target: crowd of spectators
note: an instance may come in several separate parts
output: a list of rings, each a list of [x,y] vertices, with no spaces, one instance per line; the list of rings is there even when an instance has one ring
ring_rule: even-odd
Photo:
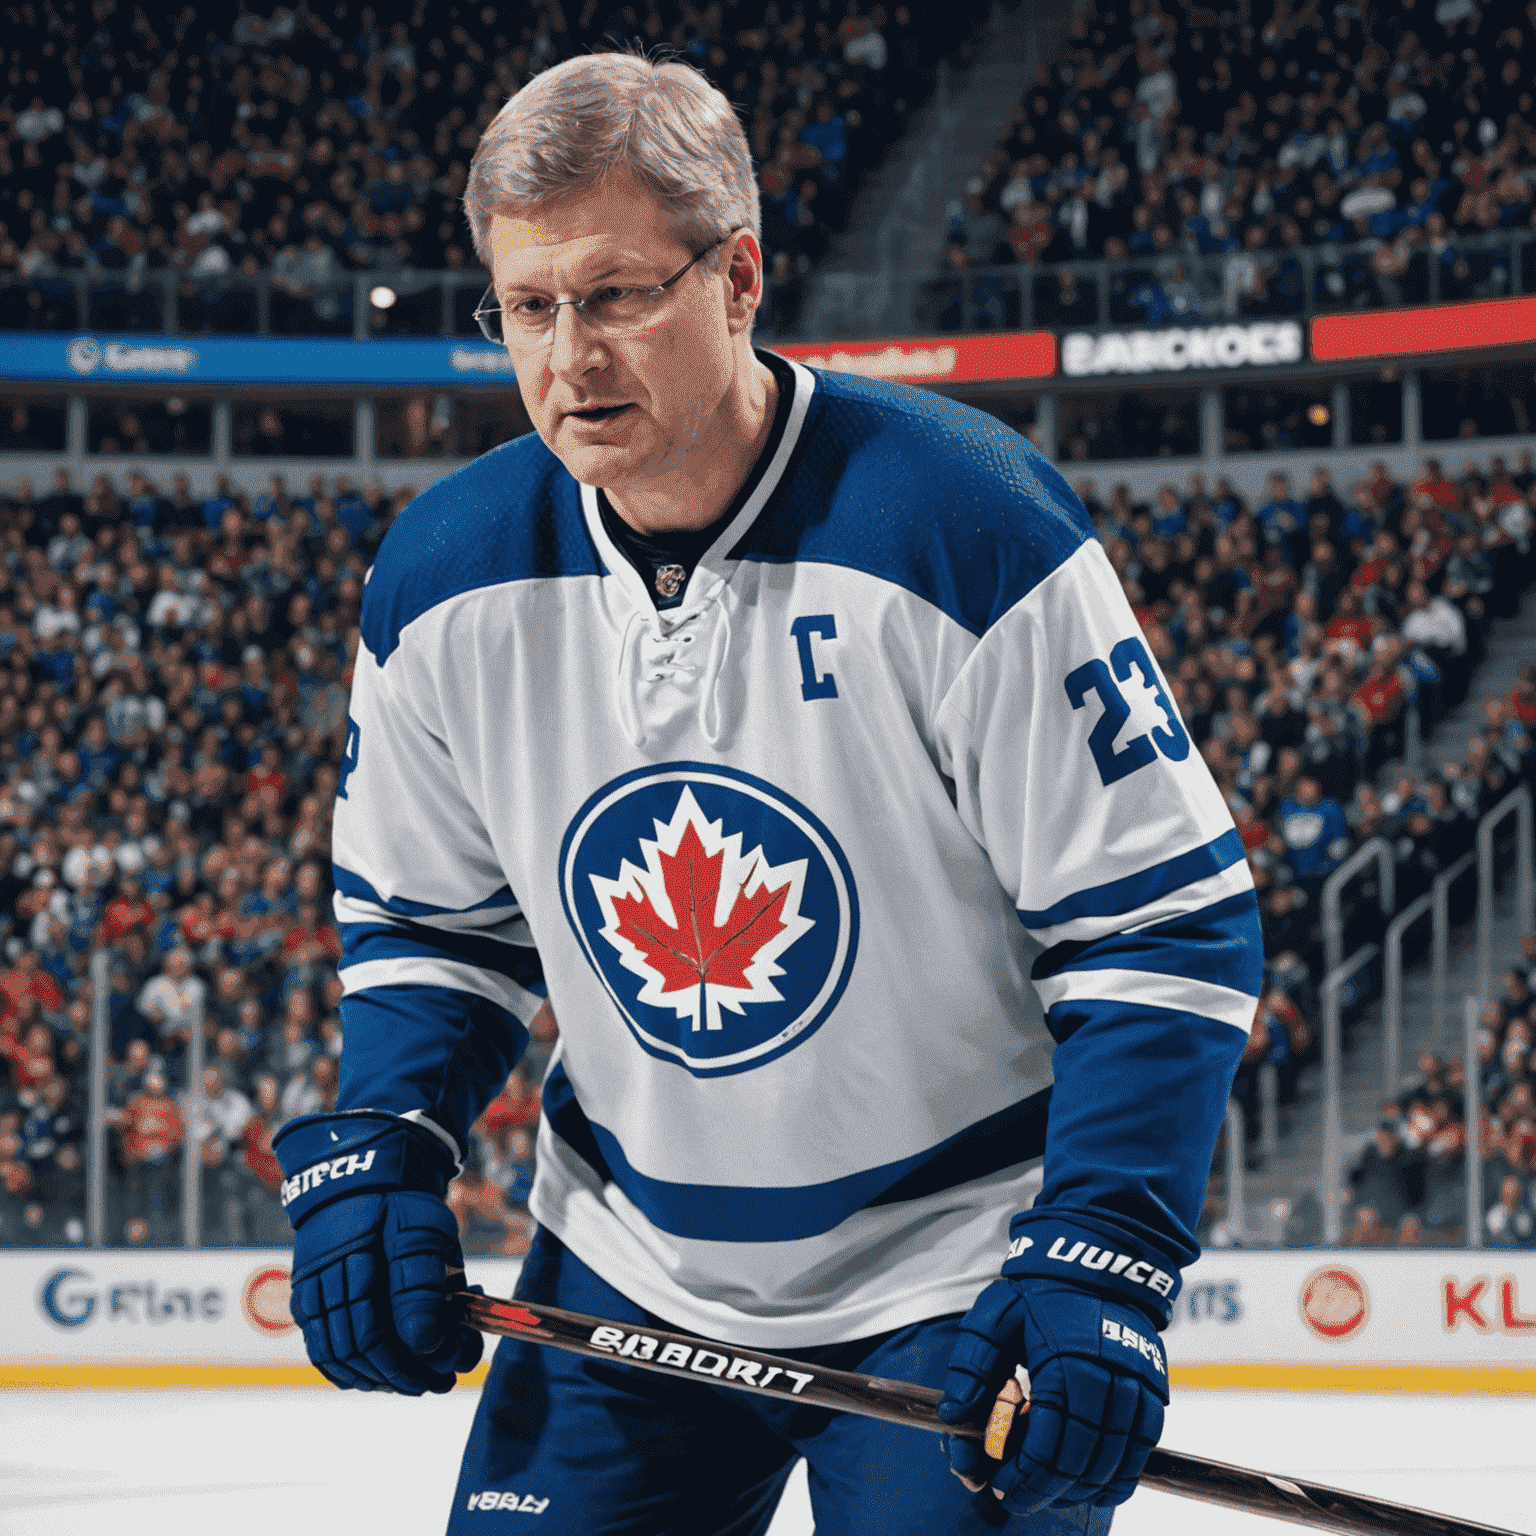
[[[224,480],[203,500],[178,476],[167,495],[136,472],[121,489],[104,475],[79,495],[62,469],[46,494],[20,484],[0,504],[0,938],[0,1243],[73,1243],[84,1239],[85,1095],[94,1002],[91,957],[104,952],[109,1025],[110,1239],[134,1244],[177,1240],[185,1148],[198,1145],[205,1241],[283,1241],[270,1136],[286,1119],[334,1103],[341,1044],[339,942],[329,915],[329,823],[346,737],[347,696],[363,576],[380,535],[410,496],[315,479],[301,495],[276,476],[256,497]],[[1536,473],[1528,456],[1448,475],[1431,459],[1417,483],[1398,485],[1382,466],[1342,497],[1319,469],[1303,498],[1277,473],[1254,508],[1225,480],[1164,487],[1144,506],[1119,485],[1104,503],[1087,480],[1082,493],[1187,728],[1231,806],[1261,897],[1269,975],[1234,1092],[1252,1108],[1260,1067],[1273,1063],[1287,1098],[1316,1049],[1316,986],[1323,968],[1318,896],[1328,876],[1365,838],[1384,836],[1394,848],[1399,905],[1414,899],[1469,846],[1479,817],[1517,782],[1536,780],[1536,665],[1487,714],[1463,759],[1416,778],[1400,766],[1406,710],[1417,709],[1425,728],[1463,696],[1493,620],[1512,613],[1532,575]],[[472,1251],[519,1252],[526,1242],[539,1086],[557,1030],[547,1007],[535,1023],[529,1056],[476,1126],[468,1169],[450,1199]],[[1507,977],[1508,1006],[1487,1022],[1490,1072],[1529,1041],[1528,1002]],[[1531,1090],[1485,1093],[1503,1127]],[[200,1031],[206,1063],[200,1085],[187,1081],[189,1044]]]
[[[1536,470],[1527,452],[1512,471],[1500,457],[1450,478],[1433,458],[1413,485],[1397,484],[1382,465],[1342,495],[1321,468],[1300,496],[1280,473],[1270,474],[1263,504],[1250,507],[1228,480],[1192,475],[1186,492],[1165,484],[1148,504],[1137,504],[1123,484],[1103,503],[1088,479],[1077,482],[1185,725],[1231,807],[1260,895],[1269,975],[1235,1088],[1251,1134],[1258,1133],[1257,1079],[1266,1062],[1276,1067],[1283,1101],[1294,1098],[1299,1071],[1317,1055],[1317,989],[1325,967],[1320,895],[1329,876],[1367,839],[1383,837],[1393,849],[1397,907],[1413,902],[1472,845],[1479,818],[1519,782],[1536,782],[1536,666],[1527,667],[1511,697],[1488,704],[1484,729],[1467,743],[1466,756],[1419,776],[1403,767],[1410,710],[1423,734],[1464,697],[1494,619],[1511,616],[1536,573]],[[1379,937],[1380,912],[1364,887],[1347,911],[1348,946]],[[1452,922],[1464,920],[1470,893],[1459,885],[1452,893]],[[1345,1002],[1363,1002],[1372,983],[1364,973]]]
[[[378,537],[411,493],[358,492],[343,476],[292,495],[279,477],[254,498],[223,480],[212,498],[195,499],[180,476],[167,496],[136,472],[121,489],[103,475],[81,496],[62,469],[45,495],[24,483],[0,498],[0,989],[0,1244],[80,1243],[84,1237],[86,1094],[95,992],[92,957],[104,954],[111,1053],[106,1088],[112,1142],[108,1240],[133,1244],[179,1240],[183,1155],[198,1148],[205,1239],[215,1243],[284,1241],[271,1134],[288,1119],[334,1103],[341,1046],[339,940],[330,916],[329,824],[347,730],[347,697],[363,579]],[[488,1111],[474,1158],[481,1178],[522,1200],[532,1156],[527,1103],[538,1104],[525,1070]],[[200,1035],[205,1063],[200,1084],[187,1081],[191,1042]],[[554,1028],[546,1018],[530,1060],[541,1072]],[[473,1216],[484,1227],[492,1202],[482,1191]],[[525,1231],[509,1213],[497,1243]]]
[[[1465,1062],[1447,1062],[1438,1052],[1425,1051],[1418,1060],[1418,1080],[1398,1098],[1384,1103],[1377,1129],[1348,1171],[1347,1246],[1407,1246],[1462,1243],[1467,1235],[1467,1075]],[[1499,995],[1484,1005],[1477,1037],[1479,1149],[1482,1161],[1482,1244],[1490,1248],[1536,1249],[1536,1061],[1531,1052],[1536,1033],[1536,933],[1523,937],[1518,956],[1500,978]]]
[[[475,271],[461,200],[471,156],[483,129],[505,100],[533,75],[577,54],[614,47],[667,50],[702,69],[738,108],[760,172],[765,244],[776,280],[770,296],[790,305],[798,278],[843,220],[857,175],[893,142],[911,105],[929,90],[937,61],[959,44],[986,7],[978,0],[943,7],[867,5],[861,0],[538,0],[531,5],[325,0],[217,13],[189,5],[164,12],[114,0],[20,0],[10,5],[0,58],[0,267],[25,281],[0,292],[0,327],[77,325],[69,276],[85,274],[100,288],[88,322],[95,328],[160,327],[160,296],[142,291],[147,273],[173,271],[206,329],[250,329],[256,311],[238,278],[269,273],[276,330],[351,330],[351,276],[363,272],[385,281],[411,270]]]
[[[1225,7],[1198,0],[1086,0],[1057,63],[1039,68],[990,155],[950,209],[949,277],[972,266],[1108,260],[1113,319],[1177,323],[1202,313],[1281,314],[1300,312],[1308,296],[1304,248],[1330,248],[1316,267],[1311,301],[1319,306],[1396,305],[1429,295],[1431,265],[1444,298],[1487,297],[1513,288],[1508,245],[1492,251],[1474,237],[1531,227],[1536,210],[1536,100],[1524,59],[1536,38],[1536,5],[1509,0],[1397,0],[1386,6],[1345,0],[1261,0]],[[1097,323],[1098,280],[1064,272],[1035,282],[1035,321],[1051,324]],[[993,278],[971,284],[969,325],[1009,324],[1017,307],[1013,286]]]

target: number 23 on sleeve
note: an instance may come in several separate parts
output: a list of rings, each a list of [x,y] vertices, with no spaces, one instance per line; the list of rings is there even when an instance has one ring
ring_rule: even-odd
[[[1112,649],[1108,663],[1096,657],[1073,670],[1063,681],[1071,708],[1080,709],[1090,691],[1097,695],[1104,709],[1089,735],[1089,747],[1103,783],[1107,787],[1154,761],[1159,751],[1172,761],[1182,761],[1189,753],[1191,743],[1177,712],[1158,680],[1157,673],[1141,639],[1133,636],[1120,640]],[[1168,723],[1134,737],[1116,752],[1113,744],[1132,712],[1118,684],[1130,681],[1133,670],[1140,673],[1141,687],[1153,689],[1153,699]]]

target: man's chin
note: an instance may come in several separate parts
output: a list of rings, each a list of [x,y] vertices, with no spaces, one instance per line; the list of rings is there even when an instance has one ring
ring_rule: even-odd
[[[635,445],[628,443],[585,443],[572,440],[572,434],[557,431],[553,443],[546,438],[546,444],[576,480],[584,484],[602,487],[612,486],[633,478],[644,456]]]

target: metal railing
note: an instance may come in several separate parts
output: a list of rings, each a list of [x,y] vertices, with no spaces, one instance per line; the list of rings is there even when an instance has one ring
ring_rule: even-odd
[[[267,272],[195,279],[163,268],[128,279],[76,269],[28,281],[13,274],[0,274],[0,330],[83,330],[177,334],[336,336],[365,340],[384,335],[452,336],[481,334],[470,312],[489,282],[488,274],[478,269],[433,271],[406,269],[390,273],[341,273],[316,290],[290,294]],[[30,292],[45,301],[34,306],[24,297]]]
[[[1476,861],[1476,854],[1470,851],[1434,878],[1430,891],[1395,916],[1384,935],[1383,1076],[1383,1097],[1395,1098],[1401,1086],[1403,958],[1403,940],[1407,930],[1429,910],[1431,917],[1431,1016],[1437,1029],[1444,1017],[1449,938],[1449,893],[1452,885],[1469,871]]]
[[[1420,249],[1401,279],[1380,278],[1369,266],[1375,241],[1211,255],[1178,250],[1113,262],[1102,260],[930,270],[822,270],[771,282],[764,319],[771,334],[800,335],[798,316],[814,310],[821,318],[818,339],[1041,327],[1071,329],[1248,318],[1304,318],[1317,313],[1518,294],[1536,287],[1536,231],[1518,229],[1456,238],[1453,244],[1471,270],[1459,280],[1446,262]],[[167,334],[220,331],[325,335],[478,334],[467,313],[490,279],[481,269],[337,272],[315,293],[286,294],[269,272],[194,277],[168,268],[127,275],[88,269],[59,270],[27,280],[14,273],[0,277],[0,329],[137,329]],[[1155,290],[1166,291],[1176,268],[1183,271],[1176,313],[1164,313]],[[1274,268],[1271,279],[1255,290],[1252,279],[1264,263]],[[821,303],[805,302],[807,286],[816,285]],[[869,302],[875,284],[883,301]]]
[[[1378,945],[1369,944],[1356,951],[1346,961],[1327,972],[1322,987],[1323,1018],[1324,1130],[1319,1195],[1322,1208],[1325,1244],[1336,1245],[1342,1234],[1343,1176],[1342,1081],[1342,991],[1345,984],[1380,954]]]
[[[1432,1003],[1434,1028],[1438,1031],[1443,1025],[1445,1017],[1449,938],[1449,899],[1451,887],[1476,863],[1476,853],[1469,851],[1435,878],[1430,892],[1434,906],[1432,949]]]
[[[1529,789],[1521,784],[1480,820],[1477,831],[1476,850],[1478,869],[1477,935],[1477,968],[1479,1000],[1485,1002],[1490,997],[1492,983],[1493,901],[1495,879],[1493,838],[1496,830],[1512,815],[1517,816],[1518,913],[1522,933],[1530,932],[1536,923],[1533,919],[1532,801]]]
[[[98,949],[91,954],[89,967],[92,985],[91,1031],[88,1062],[88,1120],[86,1142],[86,1235],[89,1246],[100,1249],[106,1245],[107,1101],[107,1064],[111,1046],[109,953],[104,949]]]
[[[1384,964],[1383,993],[1383,1097],[1390,1099],[1397,1095],[1401,1053],[1402,975],[1403,967],[1402,955],[1403,939],[1408,928],[1428,913],[1436,913],[1436,905],[1432,893],[1425,893],[1397,915],[1388,926],[1383,940]]]
[[[183,1247],[200,1248],[202,1239],[202,1152],[207,1129],[203,1076],[205,1053],[205,1031],[200,1021],[188,1033],[185,1082],[182,1104],[185,1126],[185,1137],[182,1160],[182,1181],[181,1198]]]
[[[1245,1185],[1246,1125],[1242,1109],[1236,1100],[1229,1099],[1225,1113],[1226,1148],[1225,1153],[1225,1178],[1228,1228],[1236,1241],[1246,1241],[1248,1226]]]
[[[1452,265],[1418,250],[1401,279],[1381,278],[1370,267],[1374,241],[1203,256],[1179,249],[1119,261],[1070,261],[1043,265],[979,265],[933,272],[892,269],[878,276],[884,302],[869,303],[872,273],[828,270],[811,273],[817,301],[806,306],[838,321],[826,337],[1046,327],[1066,330],[1161,323],[1175,325],[1237,319],[1305,318],[1317,313],[1513,295],[1536,287],[1536,232],[1516,230],[1456,238],[1454,246],[1471,268],[1464,279],[1455,277]],[[1177,268],[1184,273],[1175,307],[1166,286]],[[1270,266],[1269,280],[1254,286],[1259,267]]]
[[[1260,1113],[1260,1132],[1259,1141],[1261,1154],[1267,1160],[1277,1155],[1279,1150],[1279,1087],[1278,1070],[1273,1062],[1265,1062],[1260,1066],[1257,1076],[1258,1097]]]
[[[1382,915],[1390,920],[1395,906],[1395,867],[1391,848],[1383,838],[1375,837],[1363,844],[1328,877],[1322,888],[1322,920],[1325,948],[1326,970],[1332,974],[1343,962],[1343,928],[1341,910],[1342,891],[1364,868],[1373,863],[1377,866],[1379,882],[1378,901]]]
[[[1481,1070],[1477,1047],[1480,1028],[1481,1001],[1477,996],[1464,997],[1463,1015],[1465,1079],[1463,1094],[1465,1125],[1464,1163],[1467,1216],[1463,1240],[1466,1246],[1480,1249],[1483,1245],[1483,1163],[1481,1145]]]

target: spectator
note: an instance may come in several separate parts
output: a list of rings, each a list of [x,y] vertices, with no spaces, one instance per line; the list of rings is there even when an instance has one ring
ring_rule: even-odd
[[[166,955],[163,970],[145,983],[136,1000],[138,1009],[152,1023],[163,1043],[178,1051],[194,1030],[202,1030],[207,986],[193,970],[193,954],[184,947],[176,947]]]
[[[532,1221],[508,1207],[506,1193],[471,1165],[466,1167],[448,1188],[447,1201],[458,1223],[462,1242],[466,1253],[527,1254],[532,1234]]]
[[[330,1109],[334,1105],[338,1087],[338,1074],[335,1060],[329,1054],[321,1053],[313,1056],[305,1069],[295,1073],[282,1090],[280,1105],[284,1121]]]
[[[1278,806],[1278,818],[1287,858],[1298,883],[1315,899],[1327,877],[1350,852],[1349,828],[1343,807],[1337,800],[1324,797],[1316,779],[1304,776],[1297,783],[1294,795],[1285,797]]]
[[[1383,1120],[1378,1126],[1374,1141],[1364,1149],[1348,1175],[1354,1206],[1369,1206],[1386,1227],[1395,1228],[1408,1213],[1418,1205],[1422,1184],[1421,1170],[1415,1157],[1402,1144],[1395,1120]]]
[[[128,1204],[131,1216],[147,1223],[149,1241],[162,1245],[172,1242],[173,1212],[177,1209],[179,1165],[187,1130],[181,1110],[169,1096],[165,1073],[152,1068],[144,1075],[142,1092],[129,1099],[121,1119],[121,1155],[128,1172]]]
[[[1484,1240],[1487,1246],[1497,1248],[1536,1248],[1536,1216],[1526,1198],[1526,1191],[1518,1175],[1509,1174],[1500,1181],[1495,1202],[1488,1208],[1484,1217]]]

